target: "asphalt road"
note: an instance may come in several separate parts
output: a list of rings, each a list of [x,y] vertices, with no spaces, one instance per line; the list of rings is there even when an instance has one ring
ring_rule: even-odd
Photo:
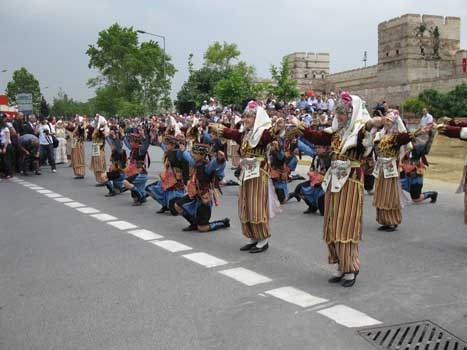
[[[106,188],[95,188],[92,174],[88,171],[85,180],[74,180],[71,168],[61,165],[55,175],[45,168],[42,175],[0,182],[0,350],[107,349],[374,349],[356,332],[364,327],[383,326],[421,320],[431,320],[463,339],[467,338],[467,230],[463,223],[463,197],[453,193],[456,186],[430,182],[424,187],[440,191],[437,204],[408,205],[403,211],[403,223],[395,233],[384,233],[376,230],[375,213],[370,197],[365,198],[364,239],[361,245],[361,272],[354,287],[346,289],[326,282],[334,268],[327,264],[327,250],[321,238],[322,216],[302,214],[305,204],[293,202],[283,206],[283,213],[272,221],[272,236],[269,250],[261,254],[249,254],[238,250],[246,242],[241,234],[236,208],[238,187],[226,187],[219,206],[213,209],[213,219],[229,216],[232,220],[231,228],[210,233],[181,232],[186,223],[182,218],[155,214],[160,205],[151,200],[141,207],[132,207],[129,193],[112,198],[105,198]],[[151,179],[162,166],[160,150],[152,147]],[[74,201],[84,205],[78,208],[67,206]],[[104,213],[113,217],[91,216]],[[233,178],[229,170],[226,178]]]

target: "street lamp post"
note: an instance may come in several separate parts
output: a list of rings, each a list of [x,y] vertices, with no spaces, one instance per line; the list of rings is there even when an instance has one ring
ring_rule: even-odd
[[[150,35],[153,36],[164,39],[163,40],[163,45],[164,57],[163,64],[164,62],[163,69],[163,73],[164,81],[166,78],[166,47],[165,36],[152,33],[141,30],[137,30],[137,33]]]

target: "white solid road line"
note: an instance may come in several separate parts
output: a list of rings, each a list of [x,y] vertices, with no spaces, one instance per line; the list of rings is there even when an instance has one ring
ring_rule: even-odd
[[[199,253],[195,253],[184,255],[183,256],[183,257],[208,268],[225,265],[228,263],[227,261],[220,259],[209,254],[202,252],[197,252]]]
[[[63,203],[67,206],[71,208],[85,207],[85,204],[78,202],[70,202],[68,203]]]
[[[88,207],[84,207],[82,208],[76,208],[76,210],[84,214],[92,214],[99,213],[100,211],[94,208]]]
[[[137,229],[139,230],[134,230],[128,231],[128,233],[136,237],[146,241],[158,239],[163,238],[163,236],[155,233],[151,231],[144,229]]]
[[[54,198],[55,201],[63,203],[73,202],[74,200],[70,198],[66,197],[57,197],[59,198]]]
[[[162,241],[151,241],[149,242],[173,253],[183,251],[192,250],[192,248],[190,247],[175,241],[171,240],[166,240]]]
[[[118,220],[118,218],[108,214],[102,213],[98,214],[96,214],[90,215],[90,216],[100,221],[105,221]]]
[[[318,311],[318,313],[327,317],[339,324],[349,328],[365,327],[375,325],[381,324],[381,322],[372,318],[365,314],[356,310],[351,308],[344,305],[337,305],[332,307]]]
[[[273,280],[265,276],[259,274],[253,271],[240,267],[226,270],[218,271],[222,274],[240,282],[248,286],[251,286],[263,283],[271,282]]]
[[[44,189],[40,189],[42,190],[37,190],[38,193],[44,194],[48,194],[53,193],[52,191]]]
[[[124,221],[110,221],[112,222],[107,222],[107,224],[111,225],[121,230],[125,230],[137,228],[137,226],[131,223]]]
[[[51,194],[46,194],[44,195],[50,198],[55,198],[62,197],[62,195],[57,193],[49,193]]]
[[[35,186],[34,187],[30,187],[30,189],[37,190],[44,190],[44,188],[43,187]]]
[[[265,293],[285,301],[299,306],[304,308],[309,307],[329,301],[326,299],[320,298],[307,293],[303,291],[290,286],[285,286],[287,287],[283,287],[267,291]]]

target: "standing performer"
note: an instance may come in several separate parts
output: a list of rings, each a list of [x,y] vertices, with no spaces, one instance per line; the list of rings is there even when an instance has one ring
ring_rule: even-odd
[[[359,252],[359,244],[362,234],[363,198],[363,171],[360,163],[363,157],[369,154],[371,147],[371,142],[369,130],[373,127],[379,127],[382,122],[381,118],[375,118],[371,119],[361,99],[357,96],[350,96],[347,92],[343,92],[335,110],[335,116],[332,126],[318,132],[311,127],[306,127],[295,118],[291,120],[297,124],[306,139],[316,145],[330,145],[332,162],[323,182],[323,188],[326,192],[323,238],[328,248],[329,256],[328,260],[330,264],[337,264],[336,275],[328,281],[331,283],[341,283],[345,287],[350,287],[354,285],[360,269]]]
[[[219,136],[236,141],[240,146],[241,163],[243,172],[240,178],[242,182],[240,189],[238,204],[239,216],[242,227],[242,234],[251,241],[239,250],[259,253],[268,249],[268,240],[271,235],[268,220],[281,210],[272,185],[269,181],[269,166],[267,156],[267,148],[269,143],[275,140],[276,136],[273,130],[271,121],[265,110],[254,101],[250,101],[243,114],[245,131],[241,132],[235,129],[225,128],[221,125],[214,124],[210,126],[218,128]]]
[[[177,213],[181,215],[191,224],[182,231],[192,231],[197,230],[201,232],[207,232],[230,227],[230,221],[227,217],[221,220],[210,222],[213,201],[217,204],[217,196],[216,192],[219,188],[219,183],[222,179],[224,175],[225,161],[225,156],[223,152],[219,151],[214,159],[209,161],[208,157],[210,150],[210,145],[195,143],[192,148],[191,154],[185,150],[183,144],[180,145],[183,152],[184,159],[190,164],[191,170],[191,179],[188,183],[188,190],[186,195],[176,200],[174,204],[174,208]]]
[[[165,171],[160,174],[160,179],[146,187],[146,193],[159,203],[163,207],[156,213],[163,213],[170,210],[172,214],[176,215],[174,204],[177,199],[183,197],[185,193],[184,191],[185,187],[184,170],[188,165],[187,161],[183,157],[183,152],[178,147],[179,143],[184,141],[183,139],[168,135],[164,137],[164,141],[161,145],[161,147],[164,151],[164,163]]]
[[[85,175],[85,155],[84,148],[85,128],[83,124],[83,118],[80,116],[76,116],[74,125],[71,130],[73,132],[71,142],[71,149],[72,147],[71,156],[71,161],[75,176],[75,179],[83,179]]]
[[[104,133],[104,127],[100,127],[95,129],[92,136],[91,162],[90,168],[94,173],[97,187],[101,186],[105,186],[106,178],[106,166],[105,143],[106,141]]]
[[[378,148],[378,159],[373,174],[376,180],[373,204],[376,208],[376,220],[381,226],[377,229],[380,231],[393,232],[402,221],[400,192],[401,188],[399,178],[399,157],[401,147],[415,140],[415,135],[408,133],[399,115],[399,111],[393,110],[388,113],[384,118],[384,128],[375,134],[374,142]]]
[[[453,138],[458,138],[462,140],[467,141],[467,122],[462,122],[451,119],[447,119],[447,125],[440,128],[440,133],[448,137]],[[464,192],[464,223],[467,224],[467,156],[466,156],[461,182],[457,191],[455,192],[460,193]]]

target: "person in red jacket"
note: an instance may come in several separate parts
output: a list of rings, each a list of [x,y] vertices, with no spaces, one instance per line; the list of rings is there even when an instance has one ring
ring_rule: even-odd
[[[439,131],[441,134],[451,138],[457,138],[462,140],[467,141],[467,122],[463,122],[448,118],[444,118],[444,124],[439,125]],[[464,223],[467,224],[467,169],[467,154],[465,159],[463,173],[459,187],[456,192],[460,193],[464,192]]]

